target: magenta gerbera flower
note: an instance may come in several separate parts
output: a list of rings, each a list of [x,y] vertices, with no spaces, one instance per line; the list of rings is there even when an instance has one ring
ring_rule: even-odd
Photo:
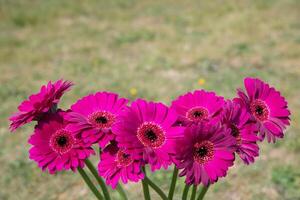
[[[290,112],[288,109],[288,105],[285,99],[280,94],[280,92],[271,87],[266,83],[258,79],[252,78],[246,78],[244,81],[246,92],[245,94],[242,90],[238,90],[238,94],[241,99],[235,99],[245,104],[252,116],[256,121],[257,126],[259,130],[261,139],[262,140],[267,136],[268,142],[275,142],[276,138],[281,138],[284,136],[283,132],[290,123]]]
[[[21,103],[18,107],[19,112],[12,115],[9,119],[11,121],[10,128],[11,131],[14,131],[21,126],[34,120],[38,120],[42,118],[44,114],[48,112],[50,109],[58,104],[60,99],[65,92],[69,90],[73,83],[67,81],[59,80],[53,83],[49,82],[48,84],[41,87],[40,92],[32,95],[26,100]]]
[[[179,176],[186,176],[185,182],[190,185],[192,184],[197,185],[201,183],[205,185],[211,184],[217,181],[219,177],[223,177],[226,176],[227,171],[230,166],[232,166],[235,158],[234,153],[235,149],[236,141],[230,134],[228,129],[223,128],[218,125],[212,125],[209,123],[198,123],[200,124],[188,126],[184,133],[184,138],[180,140],[176,143],[175,163],[178,168],[182,170]]]
[[[215,92],[208,92],[204,90],[197,90],[192,93],[190,92],[179,97],[172,102],[171,108],[175,109],[179,115],[178,121],[184,125],[194,124],[199,122],[208,121],[214,118],[219,115],[225,102],[223,97],[216,96]]]
[[[118,147],[116,142],[112,141],[109,145],[105,147],[105,148],[101,154],[101,160],[98,165],[98,167],[99,175],[105,178],[108,185],[111,185],[112,188],[115,189],[120,179],[125,184],[129,181],[137,182],[145,177],[141,169],[142,164],[141,160],[134,160],[131,156],[120,149]]]
[[[123,108],[126,107],[128,100],[124,98],[119,98],[117,94],[106,92],[99,92],[84,97],[71,106],[71,111],[73,112],[68,113],[67,118],[71,124],[70,127],[72,130],[74,132],[82,138],[85,143],[93,144],[98,142],[103,149],[107,143],[111,140],[116,136],[111,132],[111,127],[115,122],[116,118]]]
[[[255,125],[254,121],[251,120],[251,117],[246,108],[238,104],[231,101],[227,101],[226,105],[221,118],[221,121],[224,126],[229,129],[231,134],[236,140],[237,147],[236,151],[244,163],[248,164],[254,162],[254,158],[259,155],[259,148],[257,144],[258,138],[256,134],[257,133],[257,129]]]
[[[124,110],[120,115],[117,122],[113,127],[113,131],[116,135],[116,139],[118,142],[119,147],[124,148],[126,153],[130,154],[135,159],[142,159],[147,163],[149,163],[152,171],[159,169],[162,167],[167,168],[172,163],[170,155],[173,152],[176,139],[182,136],[183,131],[183,127],[172,127],[177,118],[176,112],[161,103],[148,102],[142,99],[138,99],[132,103],[130,107]]]
[[[67,113],[60,111],[54,114],[49,114],[46,118],[39,122],[35,129],[34,134],[30,137],[29,142],[32,146],[29,152],[31,159],[38,163],[38,166],[44,170],[48,169],[49,173],[53,174],[57,171],[70,169],[74,171],[79,167],[84,167],[84,160],[94,153],[92,148],[83,144],[81,140],[75,137],[73,133],[69,130],[67,126],[68,124],[64,118]]]

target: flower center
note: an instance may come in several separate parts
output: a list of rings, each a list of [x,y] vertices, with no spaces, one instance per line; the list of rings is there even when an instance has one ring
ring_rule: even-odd
[[[115,115],[110,112],[106,111],[97,111],[88,116],[88,120],[92,125],[98,128],[111,128],[112,125],[115,121]]]
[[[64,136],[60,136],[62,137],[57,138],[57,144],[61,147],[65,146],[67,143],[67,138]]]
[[[241,143],[241,139],[240,132],[238,128],[235,124],[231,124],[230,127],[231,131],[231,135],[236,138],[237,144],[240,145]]]
[[[257,99],[258,100],[254,100],[250,105],[250,110],[252,114],[256,119],[260,121],[264,121],[268,119],[269,115],[269,110],[267,106],[264,101]]]
[[[137,130],[137,136],[139,140],[143,145],[147,147],[158,148],[162,146],[164,144],[165,140],[165,133],[161,126],[155,123],[151,122],[144,122]]]
[[[61,130],[58,130],[51,136],[49,144],[53,151],[54,151],[60,154],[64,154],[70,151],[75,143],[75,140],[71,133],[72,132],[67,131],[63,129],[59,129]]]
[[[206,140],[206,141],[199,142],[194,145],[193,154],[194,160],[199,163],[202,164],[203,164],[207,162],[213,158],[214,152],[214,146],[212,142]]]
[[[184,126],[184,122],[181,120],[176,120],[174,124],[172,125],[175,126]]]
[[[194,107],[187,111],[186,116],[186,118],[190,120],[191,121],[195,122],[199,122],[208,118],[208,110],[206,108],[202,107]]]
[[[124,151],[119,150],[117,153],[117,165],[120,167],[125,167],[130,165],[133,161],[133,160],[130,156],[130,155],[123,152]]]
[[[107,122],[107,121],[106,117],[103,116],[99,116],[101,117],[98,117],[95,119],[96,123],[101,124],[106,124]]]

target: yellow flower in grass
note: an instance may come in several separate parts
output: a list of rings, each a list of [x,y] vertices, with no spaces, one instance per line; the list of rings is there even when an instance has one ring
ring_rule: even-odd
[[[201,78],[199,80],[198,78],[198,83],[200,86],[204,85],[206,81],[204,80],[206,79]]]
[[[129,91],[132,96],[136,96],[137,94],[137,89],[135,88],[131,88]]]

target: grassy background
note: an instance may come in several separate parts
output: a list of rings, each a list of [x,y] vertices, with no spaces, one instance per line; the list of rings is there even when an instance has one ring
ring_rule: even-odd
[[[7,117],[15,111],[18,103],[48,81],[62,78],[74,81],[77,86],[62,99],[62,107],[66,108],[80,97],[99,90],[110,90],[132,99],[139,97],[170,103],[171,99],[187,91],[202,88],[215,91],[229,98],[235,96],[235,88],[242,87],[242,81],[245,76],[257,76],[277,87],[288,100],[292,114],[292,124],[286,133],[286,138],[275,144],[261,143],[260,156],[255,164],[246,167],[239,161],[230,171],[226,178],[222,179],[209,190],[207,199],[300,199],[300,139],[299,135],[300,127],[300,80],[300,4],[298,0],[248,0],[176,1],[172,0],[162,1],[116,0],[112,1],[84,0],[73,1],[51,0],[0,0],[0,173],[0,199],[41,199],[93,199],[90,192],[83,184],[78,174],[66,172],[53,176],[41,172],[35,163],[29,160],[27,139],[34,125],[27,125],[15,134],[9,134]],[[141,199],[141,184],[128,184],[126,188],[131,199]],[[171,177],[170,171],[161,171],[153,177],[163,188],[168,189],[167,180]],[[178,192],[176,198],[180,199],[182,184],[178,184]],[[136,96],[131,93],[132,87],[137,90]],[[204,79],[205,83],[199,84],[198,79]]]

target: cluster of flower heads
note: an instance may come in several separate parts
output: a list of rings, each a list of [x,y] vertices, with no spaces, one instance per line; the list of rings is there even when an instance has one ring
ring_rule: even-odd
[[[246,78],[244,82],[246,91],[238,89],[238,97],[228,101],[212,92],[198,90],[181,95],[168,106],[159,102],[152,102],[141,99],[137,99],[129,104],[129,100],[110,92],[99,92],[83,97],[71,106],[69,110],[56,109],[58,103],[64,92],[68,91],[73,84],[70,82],[61,80],[42,86],[40,92],[32,95],[18,107],[19,111],[10,118],[12,131],[25,124],[32,121],[37,121],[34,132],[28,141],[32,146],[29,152],[31,159],[37,162],[39,167],[52,173],[62,170],[71,170],[76,171],[77,167],[83,168],[85,159],[94,154],[93,145],[98,144],[101,149],[100,160],[98,167],[99,175],[106,179],[106,183],[114,189],[120,180],[124,183],[131,181],[136,182],[144,178],[142,167],[148,165],[153,172],[162,168],[166,169],[173,164],[181,170],[179,176],[185,176],[187,184],[202,184],[207,185],[216,182],[218,178],[226,176],[229,167],[233,165],[237,154],[246,165],[252,163],[259,154],[258,142],[267,137],[268,143],[284,136],[284,131],[290,122],[290,114],[287,103],[277,90],[257,78]]]

